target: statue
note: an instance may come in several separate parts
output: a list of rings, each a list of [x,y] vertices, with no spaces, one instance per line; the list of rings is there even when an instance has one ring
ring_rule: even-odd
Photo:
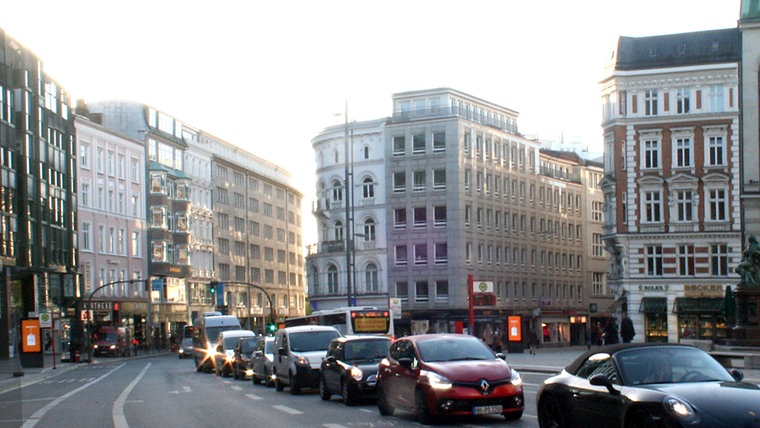
[[[760,245],[755,235],[750,235],[748,239],[748,247],[744,250],[742,260],[736,268],[736,272],[741,276],[740,287],[751,287],[760,285]]]

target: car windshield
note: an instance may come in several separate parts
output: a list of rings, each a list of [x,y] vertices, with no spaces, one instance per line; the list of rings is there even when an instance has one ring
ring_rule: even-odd
[[[248,339],[244,339],[241,344],[241,354],[247,355],[253,352],[254,348],[255,349],[258,342],[258,338],[252,338]]]
[[[116,333],[101,333],[99,336],[99,340],[112,342],[116,342],[118,339],[118,334]]]
[[[735,381],[728,371],[707,353],[699,349],[688,347],[665,347],[648,347],[631,349],[618,352],[615,356],[627,385],[640,385],[660,383],[678,383],[716,381]]]
[[[264,349],[264,353],[267,354],[273,354],[273,350],[274,342],[273,340],[268,340],[265,342]]]
[[[192,346],[192,338],[185,338],[184,340],[183,338],[182,345],[185,346]]]
[[[335,331],[307,331],[309,332],[290,333],[290,346],[292,351],[299,352],[324,351],[328,349],[330,341],[340,335]]]
[[[344,353],[346,361],[373,360],[379,360],[383,358],[388,354],[388,350],[390,346],[390,340],[369,339],[367,340],[361,340],[349,341],[345,343]]]
[[[429,362],[463,361],[470,360],[486,360],[496,358],[495,354],[483,342],[476,338],[472,337],[443,337],[418,341],[417,345],[422,361]]]
[[[224,326],[208,327],[206,329],[206,334],[208,339],[211,343],[215,343],[218,339],[219,334],[223,331],[231,330],[234,329],[238,329],[239,327],[232,325],[228,326]]]

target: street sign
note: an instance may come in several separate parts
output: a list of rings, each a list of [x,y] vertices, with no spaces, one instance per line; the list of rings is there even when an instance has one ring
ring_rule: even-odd
[[[93,310],[82,310],[80,316],[80,320],[83,321],[89,321],[93,320]]]
[[[45,313],[41,313],[39,316],[40,327],[43,328],[51,328],[52,326],[52,317],[50,313],[46,312]]]

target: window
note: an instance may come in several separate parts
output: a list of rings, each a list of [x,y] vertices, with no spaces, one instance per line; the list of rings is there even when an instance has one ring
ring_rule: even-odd
[[[376,237],[376,227],[375,222],[371,217],[364,222],[363,231],[364,229],[364,241],[367,242],[375,241]]]
[[[644,140],[644,163],[643,167],[647,169],[659,169],[659,148],[660,142],[657,140]]]
[[[448,303],[449,299],[448,286],[448,281],[444,280],[435,281],[436,288],[435,303]]]
[[[443,242],[444,243],[434,243],[434,264],[447,264],[447,243]]]
[[[645,105],[645,116],[654,116],[658,114],[657,110],[658,104],[658,95],[656,90],[646,90],[644,99]]]
[[[692,245],[682,244],[678,246],[677,262],[678,264],[678,272],[680,276],[695,276],[695,259],[694,246]]]
[[[446,169],[437,169],[433,171],[433,188],[436,190],[446,190]]]
[[[725,159],[726,149],[724,140],[723,136],[708,136],[708,149],[707,164],[710,166],[721,166],[725,165]]]
[[[445,151],[445,133],[443,132],[434,132],[433,135],[433,152],[439,153]]]
[[[82,223],[80,232],[82,250],[86,250],[87,251],[91,250],[91,227],[90,223]]]
[[[724,87],[717,85],[713,85],[709,87],[708,94],[708,108],[711,113],[724,111]]]
[[[426,184],[426,170],[413,171],[413,191],[424,191]]]
[[[413,221],[414,227],[425,227],[427,222],[426,207],[415,207],[413,210]]]
[[[677,114],[684,114],[689,113],[690,107],[690,90],[687,88],[679,88],[676,95],[677,97]]]
[[[426,145],[426,138],[424,133],[423,133],[413,135],[412,140],[413,145],[412,150],[413,154],[424,154]]]
[[[657,223],[661,221],[661,193],[658,191],[648,191],[644,193],[644,221],[647,223]]]
[[[414,261],[415,265],[426,265],[428,261],[427,244],[414,244]]]
[[[685,167],[689,167],[693,165],[692,158],[692,142],[691,138],[686,137],[676,138],[676,163],[675,167],[681,168]]]
[[[445,226],[447,222],[446,206],[434,206],[434,226]]]
[[[647,276],[662,276],[663,272],[663,253],[661,245],[648,245],[646,248],[646,260]]]
[[[693,192],[689,190],[685,190],[681,191],[675,191],[676,201],[676,222],[691,222],[693,219]]]
[[[727,216],[726,209],[726,189],[709,189],[708,194],[708,221],[725,221]]]
[[[140,256],[141,254],[141,244],[140,233],[135,231],[132,232],[131,243],[131,256]]]
[[[592,252],[594,256],[601,257],[603,256],[604,244],[602,239],[602,235],[598,233],[592,233]]]
[[[81,185],[80,202],[82,206],[87,207],[90,205],[90,184],[88,183],[82,183]]]
[[[395,208],[394,211],[394,227],[397,229],[402,229],[406,228],[407,220],[407,214],[405,208]]]
[[[396,156],[403,156],[405,153],[405,137],[403,136],[394,136],[393,139],[393,155]]]
[[[394,193],[400,193],[405,191],[405,185],[406,187],[405,178],[405,172],[393,172],[393,189]]]
[[[332,200],[335,202],[342,202],[343,198],[343,187],[341,183],[337,180],[335,180],[332,184]]]
[[[333,228],[334,232],[334,240],[339,241],[344,239],[344,231],[343,226],[341,221],[335,221]]]
[[[332,264],[328,266],[327,272],[328,294],[338,294],[338,268]]]
[[[428,283],[425,281],[415,281],[415,301],[419,303],[425,303],[429,301],[429,296]]]
[[[376,265],[371,263],[366,266],[365,271],[365,282],[366,290],[370,292],[378,292],[379,288],[379,284],[378,269]]]
[[[728,276],[728,248],[726,244],[711,244],[710,258],[711,274],[714,276]]]
[[[395,248],[395,265],[400,266],[405,266],[408,264],[407,249],[406,245],[397,245]]]
[[[367,199],[374,198],[375,194],[374,189],[374,184],[372,178],[366,176],[363,180],[362,190],[363,194],[363,198]]]
[[[396,296],[400,299],[402,303],[406,303],[408,300],[408,283],[406,282],[397,282],[396,285]]]

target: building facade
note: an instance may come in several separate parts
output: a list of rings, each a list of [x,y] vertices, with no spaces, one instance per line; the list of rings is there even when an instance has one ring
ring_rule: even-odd
[[[9,359],[13,347],[16,351],[21,342],[19,319],[46,312],[69,318],[75,315],[75,307],[81,296],[77,277],[78,261],[76,212],[77,166],[74,136],[74,122],[69,93],[45,72],[40,58],[0,29],[0,173],[0,261],[2,268],[0,283],[0,330],[11,334],[0,334],[0,359]],[[81,323],[75,323],[74,330],[81,338]],[[57,324],[54,333],[59,335],[65,327]]]
[[[635,341],[659,341],[676,342],[684,338],[725,339],[729,327],[723,312],[723,298],[726,288],[739,282],[734,270],[742,256],[740,178],[740,92],[741,34],[738,28],[639,38],[620,37],[606,76],[602,83],[604,145],[605,244],[612,257],[610,282],[621,310],[627,310],[637,331]]]
[[[383,154],[378,153],[375,169],[363,170],[356,161],[346,174],[341,173],[346,157],[339,127],[329,128],[313,141],[318,161],[317,210],[320,245],[308,256],[309,288],[317,292],[316,301],[346,300],[347,259],[344,249],[351,249],[353,238],[346,239],[345,230],[362,230],[365,219],[373,220],[379,248],[385,247],[387,259],[381,282],[387,283],[388,297],[402,302],[396,325],[396,334],[442,331],[480,333],[489,327],[505,333],[507,316],[521,315],[524,332],[537,331],[545,343],[584,343],[590,321],[589,304],[590,281],[587,226],[587,181],[599,175],[600,168],[570,157],[542,151],[539,143],[519,135],[515,111],[449,88],[394,94],[392,116],[381,121],[350,125],[354,132],[353,157],[361,159],[365,152],[363,145],[356,146],[357,135],[366,135],[370,159],[376,152],[377,138],[381,138]],[[491,284],[486,296],[476,296],[475,325],[469,325],[469,280]],[[346,188],[363,189],[348,211],[339,206]],[[375,198],[364,198],[364,182],[370,183],[383,158],[382,175],[374,188]],[[358,294],[354,302],[361,307],[369,300]],[[386,213],[382,218],[371,217],[377,207]],[[363,265],[356,263],[360,290]],[[596,263],[602,283],[605,271]],[[605,266],[606,253],[598,257]],[[385,199],[376,199],[380,188]],[[357,260],[363,252],[356,247]],[[596,169],[596,175],[585,172]]]
[[[83,308],[92,312],[93,317],[90,321],[95,327],[99,325],[117,325],[126,327],[130,338],[136,337],[143,342],[148,333],[146,322],[148,316],[149,292],[147,288],[146,241],[147,226],[145,216],[145,151],[142,142],[130,139],[110,131],[82,116],[75,116],[79,179],[78,218],[80,265],[85,301]]]

